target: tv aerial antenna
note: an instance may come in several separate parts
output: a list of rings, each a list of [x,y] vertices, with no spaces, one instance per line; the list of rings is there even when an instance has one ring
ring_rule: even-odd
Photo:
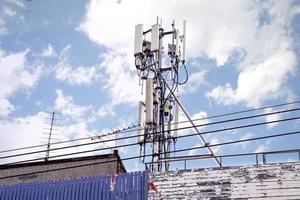
[[[49,127],[47,128],[42,128],[47,130],[47,132],[43,132],[43,134],[47,134],[47,137],[43,137],[40,139],[45,140],[46,140],[46,145],[47,149],[46,150],[46,154],[44,159],[45,161],[49,161],[50,154],[51,150],[51,143],[56,140],[59,139],[54,137],[58,135],[59,128],[58,126],[60,125],[58,120],[60,120],[57,116],[62,113],[54,112],[48,112],[49,114],[49,118],[46,118],[47,122],[45,124],[49,125]],[[44,144],[45,142],[43,141],[42,143]]]

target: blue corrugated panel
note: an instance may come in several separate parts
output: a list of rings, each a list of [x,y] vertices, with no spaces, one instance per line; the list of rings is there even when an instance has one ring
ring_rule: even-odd
[[[106,176],[102,176],[83,178],[78,178],[66,180],[56,180],[31,183],[26,183],[11,185],[0,185],[0,200],[97,200],[101,199],[116,200],[142,200],[147,199],[147,172],[134,172],[125,174]]]

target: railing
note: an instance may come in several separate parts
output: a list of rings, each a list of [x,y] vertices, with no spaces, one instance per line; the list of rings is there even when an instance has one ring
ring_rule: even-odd
[[[227,166],[223,163],[224,158],[229,158],[247,156],[255,156],[255,162],[257,166],[260,164],[265,164],[269,163],[267,161],[267,155],[283,154],[292,153],[297,153],[298,155],[297,160],[294,161],[300,161],[300,149],[292,149],[288,150],[275,151],[255,152],[251,153],[231,154],[213,156],[212,154],[190,155],[192,156],[181,156],[171,157],[164,159],[162,159],[159,161],[153,163],[168,162],[183,162],[183,169],[187,169],[187,161],[192,160],[206,159],[210,159],[216,157],[220,162],[222,167]],[[150,170],[151,172],[151,162],[146,162],[145,165],[146,170]],[[260,159],[261,157],[262,162],[260,163]]]
[[[132,173],[127,173],[118,175],[106,176],[102,176],[64,180],[54,180],[42,182],[26,183],[11,185],[0,185],[0,200],[64,200],[92,200],[105,199],[132,200],[130,199],[142,200],[147,199],[147,177],[146,172],[134,172]]]

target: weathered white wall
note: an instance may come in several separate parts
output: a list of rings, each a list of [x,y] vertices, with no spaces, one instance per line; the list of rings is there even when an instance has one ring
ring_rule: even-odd
[[[185,199],[189,200],[196,199],[212,199],[216,200],[227,199],[237,199],[241,200],[252,199],[280,199],[284,200],[291,199],[300,199],[300,163],[287,163],[283,164],[274,164],[255,166],[200,169],[173,171],[164,173],[154,173],[150,174],[149,181],[154,183],[159,193],[149,189],[149,199]]]

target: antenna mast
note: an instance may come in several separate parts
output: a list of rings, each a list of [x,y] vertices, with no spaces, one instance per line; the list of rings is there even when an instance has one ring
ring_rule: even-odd
[[[50,125],[49,134],[47,146],[45,161],[48,161],[49,159],[50,149],[51,139],[53,128],[54,122],[55,112],[52,112],[51,115],[51,121]]]
[[[153,25],[150,29],[144,31],[143,24],[139,24],[135,26],[135,43],[134,48],[135,64],[143,89],[144,81],[146,90],[145,95],[145,102],[139,102],[139,124],[141,128],[138,132],[138,142],[140,145],[140,152],[145,154],[146,150],[146,144],[149,143],[152,145],[152,157],[150,169],[152,171],[169,171],[169,164],[167,161],[171,145],[175,145],[177,139],[178,107],[176,100],[173,96],[174,92],[178,89],[178,86],[186,83],[188,79],[188,76],[185,64],[185,47],[186,35],[185,20],[183,23],[183,33],[181,36],[179,30],[175,28],[175,22],[173,21],[171,31],[165,31],[157,18],[157,23]],[[163,39],[167,37],[167,36],[171,38],[171,43],[168,45],[167,52],[169,63],[165,68],[162,64],[166,57],[163,57]],[[186,73],[186,77],[184,81],[180,82],[179,73],[183,67]],[[172,87],[170,91],[169,91],[167,86],[168,82]],[[171,123],[175,124],[171,127]],[[163,159],[166,161],[161,161]]]

